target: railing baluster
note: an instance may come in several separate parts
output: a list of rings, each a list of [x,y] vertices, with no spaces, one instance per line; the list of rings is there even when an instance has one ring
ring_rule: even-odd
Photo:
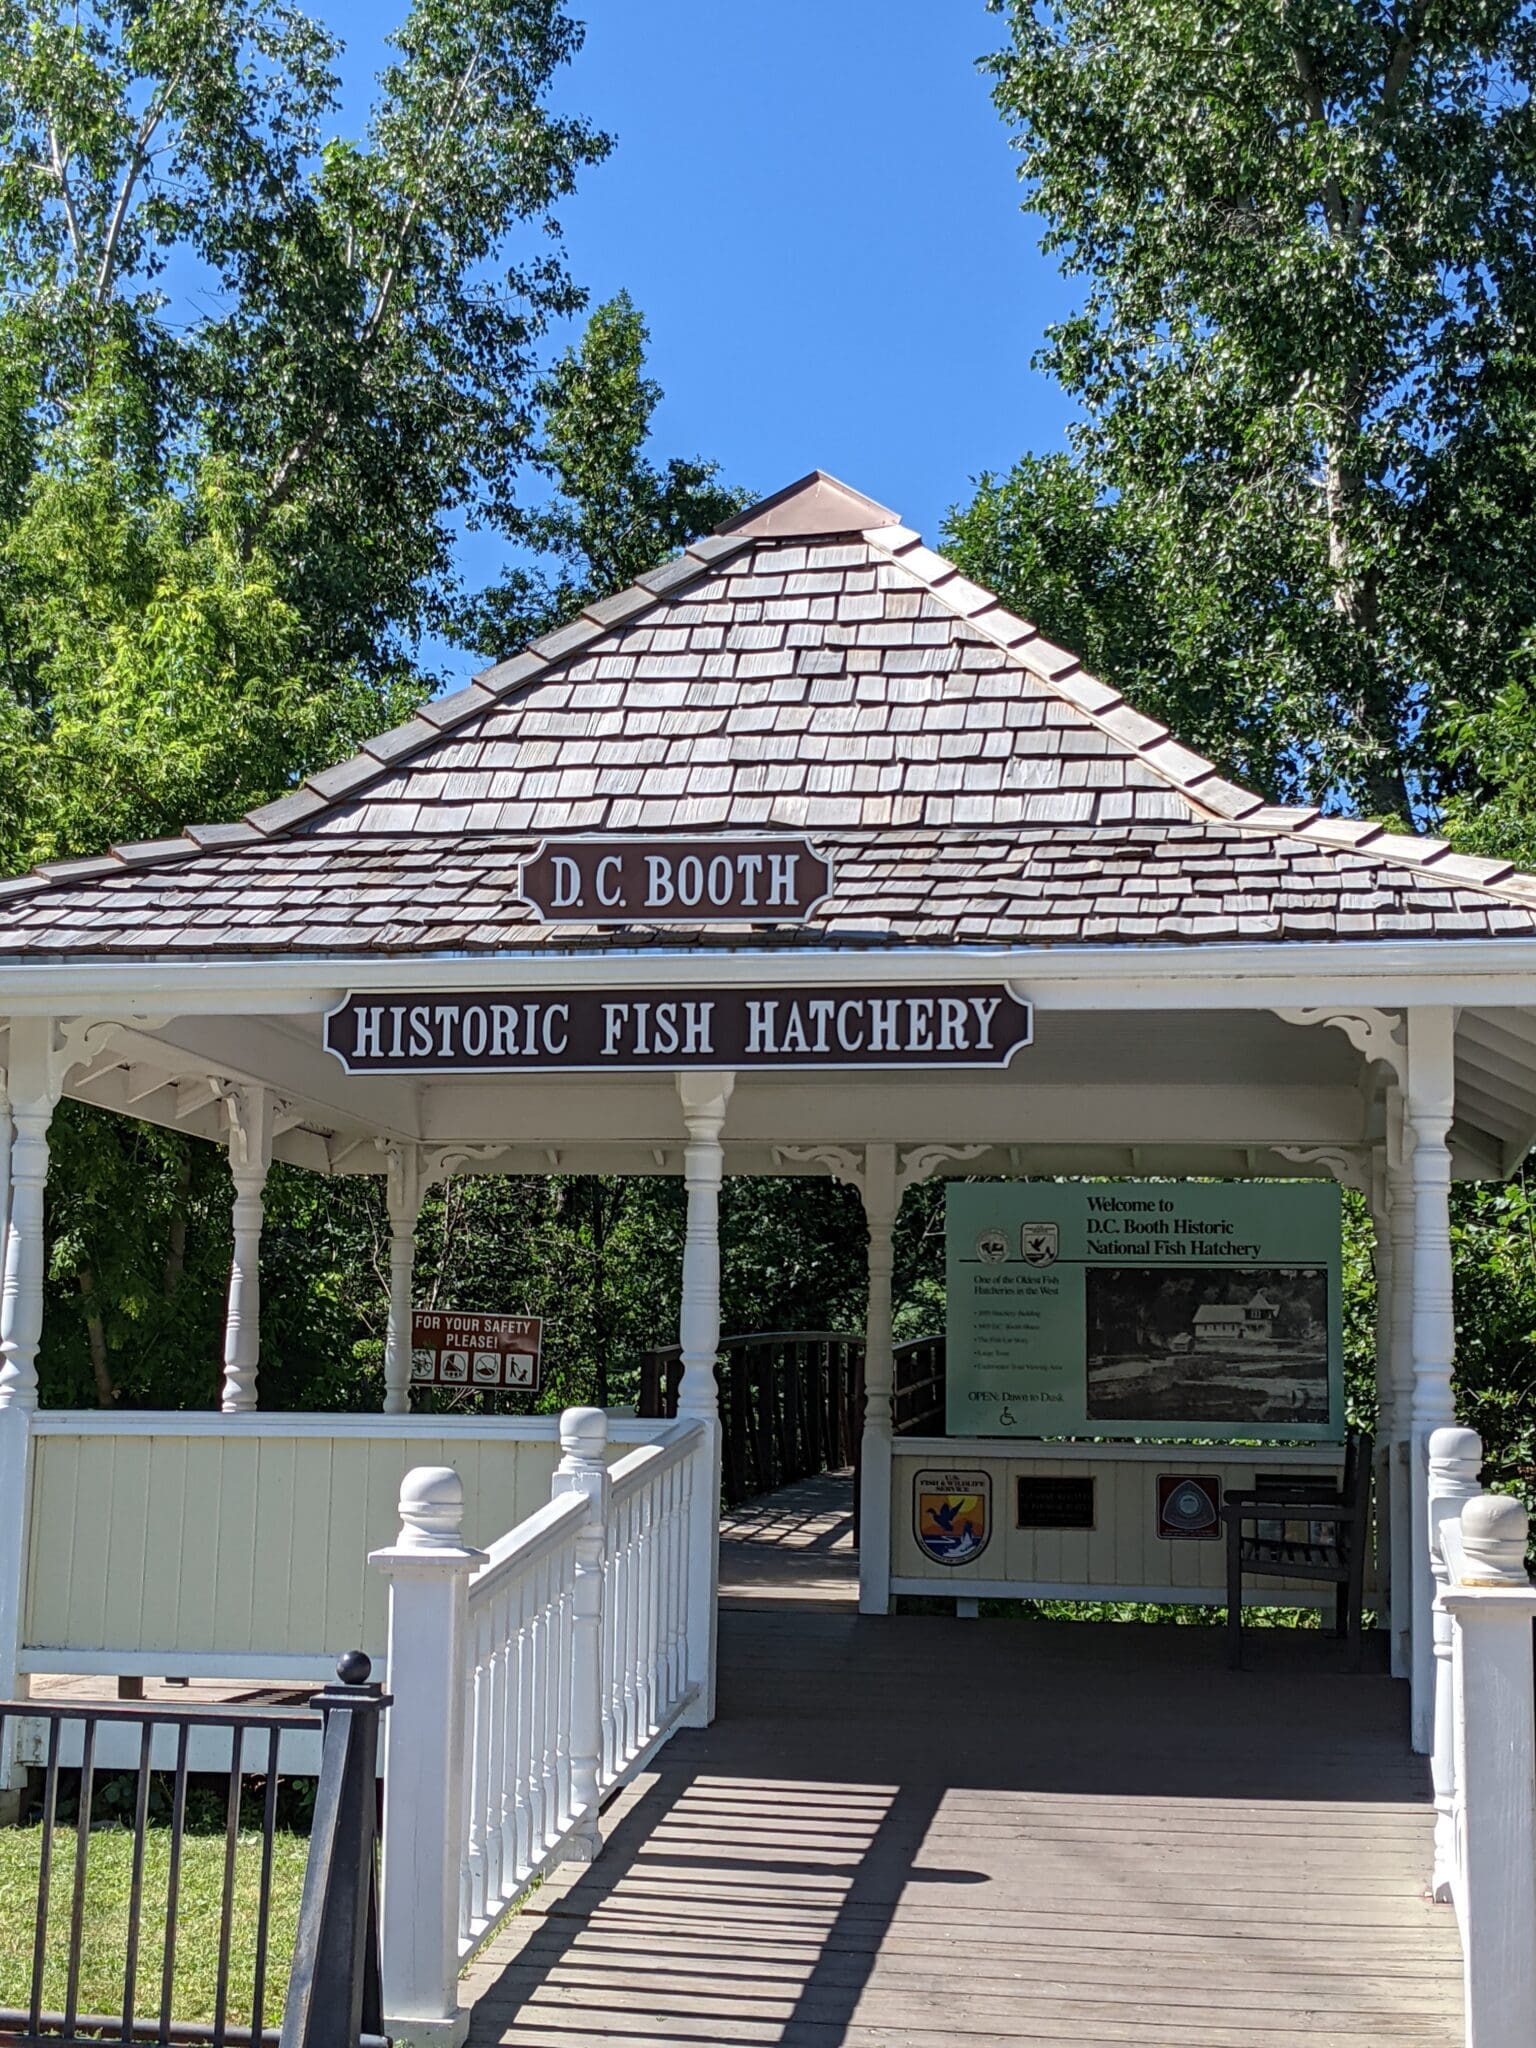
[[[84,1720],[82,1758],[70,1927],[70,1936],[63,2029],[65,2036],[74,2035],[77,2013],[90,1827],[90,1813],[93,1800],[94,1757],[97,1722],[93,1715]]]
[[[626,1505],[625,1518],[626,1579],[625,1594],[625,1627],[626,1639],[625,1688],[626,1764],[633,1760],[642,1745],[640,1728],[639,1675],[640,1644],[639,1625],[641,1582],[641,1566],[639,1550],[639,1500],[633,1497]]]
[[[228,1798],[226,1816],[226,1834],[213,2032],[215,2048],[223,2048],[226,2041],[232,1915],[242,1789],[243,1731],[238,1725],[232,1731]]]
[[[561,1612],[561,1652],[559,1662],[559,1702],[558,1723],[560,1738],[557,1756],[558,1772],[558,1800],[562,1835],[570,1825],[573,1817],[572,1766],[572,1697],[574,1630],[575,1549],[562,1559]]]
[[[563,1830],[563,1817],[560,1810],[558,1754],[563,1732],[560,1725],[561,1676],[566,1653],[560,1630],[561,1615],[556,1562],[552,1559],[546,1564],[546,1627],[549,1650],[545,1675],[544,1771],[547,1848],[553,1847]]]
[[[614,1709],[614,1687],[618,1678],[618,1605],[614,1600],[614,1580],[619,1570],[611,1508],[608,1512],[608,1549],[602,1563],[602,1719],[602,1785],[610,1786],[618,1774],[618,1715]]]
[[[186,1812],[190,1725],[184,1720],[179,1727],[173,1785],[172,1813],[167,1882],[166,1930],[162,1964],[161,2004],[159,2019],[159,2039],[162,2044],[170,2043],[173,2019],[175,1958],[179,1902],[180,1871]]]
[[[151,1773],[153,1722],[146,1718],[141,1729],[138,1771],[135,1796],[134,1835],[130,1881],[121,2040],[132,2042],[137,1998],[137,1975],[141,1925],[143,1880]]]
[[[47,1957],[47,1926],[49,1911],[53,1841],[56,1820],[59,1756],[62,1722],[56,1718],[50,1726],[43,1801],[38,1893],[28,2025],[33,2035],[39,2032],[43,1998],[44,1971]]]
[[[485,1832],[486,1890],[489,1911],[499,1906],[507,1888],[503,1865],[504,1824],[506,1797],[505,1704],[508,1666],[508,1600],[500,1595],[489,1603],[488,1768]]]
[[[486,1900],[484,1830],[487,1795],[488,1739],[488,1655],[489,1619],[483,1608],[474,1618],[470,1653],[469,1696],[469,1828],[466,1850],[469,1919],[472,1925],[484,1917]]]
[[[504,1776],[502,1792],[503,1870],[510,1896],[522,1877],[522,1866],[518,1832],[517,1759],[519,1684],[519,1664],[521,1645],[521,1610],[518,1589],[509,1588],[503,1610],[507,1637],[502,1702]]]
[[[252,2044],[259,2044],[264,2024],[266,1979],[270,1926],[271,1880],[275,1843],[277,1799],[280,1756],[280,1731],[275,1727],[269,1730],[266,1781],[264,1790],[262,1827],[261,1872],[253,1974],[251,2032]]]
[[[516,1678],[514,1705],[515,1728],[514,1757],[514,1811],[517,1846],[516,1867],[519,1880],[526,1880],[533,1868],[532,1827],[527,1766],[530,1742],[532,1661],[531,1626],[529,1614],[529,1588],[524,1580],[516,1590],[517,1612]]]
[[[545,1668],[548,1652],[542,1566],[533,1572],[530,1593],[530,1709],[527,1762],[531,1835],[530,1860],[535,1867],[542,1862],[548,1842],[547,1816],[544,1801],[543,1761],[544,1732]]]

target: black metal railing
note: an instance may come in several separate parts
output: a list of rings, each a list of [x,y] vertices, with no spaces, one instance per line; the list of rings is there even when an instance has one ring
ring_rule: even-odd
[[[375,1863],[378,1727],[387,1699],[369,1680],[368,1658],[353,1652],[338,1665],[338,1683],[313,1698],[308,1709],[272,1710],[49,1700],[0,1701],[0,1758],[7,1754],[6,1734],[20,1720],[45,1723],[38,1868],[28,2005],[0,2010],[2,2048],[98,2048],[103,2041],[206,2044],[214,2048],[385,2048],[380,2004]],[[120,2009],[108,2015],[81,2009],[92,1843],[103,1843],[93,1826],[100,1731],[138,1729]],[[211,1730],[229,1736],[212,2020],[189,2020],[175,2013],[194,1732]],[[322,1730],[322,1759],[281,2029],[269,2027],[271,1945],[281,1752],[284,1734]],[[53,1920],[61,1788],[71,1774],[61,1764],[64,1731],[72,1724],[81,1727],[78,1801],[74,1828],[62,2008],[45,2005],[49,1968],[61,1946]],[[237,1992],[231,1951],[237,1924],[252,1908],[236,1891],[248,1779],[260,1780],[254,1942],[248,2022],[230,2019]],[[152,1910],[162,1938],[159,1968],[144,1982],[146,1863],[151,1835],[156,1730],[168,1731],[172,1748],[164,1893],[155,1884]]]
[[[723,1338],[716,1368],[722,1426],[722,1494],[730,1507],[820,1472],[857,1464],[863,1413],[864,1339],[831,1332],[764,1332]],[[896,1434],[943,1433],[945,1338],[931,1335],[899,1344],[894,1348],[893,1423]],[[649,1351],[641,1360],[639,1413],[647,1418],[674,1416],[681,1373],[680,1346]]]

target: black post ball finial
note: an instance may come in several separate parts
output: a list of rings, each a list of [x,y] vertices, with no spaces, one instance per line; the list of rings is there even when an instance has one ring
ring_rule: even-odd
[[[339,1660],[336,1667],[337,1676],[341,1683],[348,1686],[362,1686],[369,1681],[371,1674],[371,1660],[361,1649],[346,1652]]]

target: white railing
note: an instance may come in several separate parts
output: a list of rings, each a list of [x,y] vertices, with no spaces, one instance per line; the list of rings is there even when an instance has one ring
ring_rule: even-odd
[[[634,1451],[611,1469],[610,1545],[606,1571],[602,1639],[602,1785],[605,1790],[619,1781],[669,1732],[692,1697],[687,1654],[689,1513],[696,1458],[703,1436],[702,1424],[675,1424],[661,1441]]]
[[[578,1814],[573,1789],[571,1706],[578,1545],[587,1517],[586,1501],[575,1495],[548,1503],[489,1549],[486,1562],[468,1583],[468,1651],[461,1680],[460,1710],[467,1733],[466,1779],[467,1809],[461,1866],[458,1942],[461,1953],[472,1949],[562,1844]]]
[[[680,1420],[608,1469],[606,1416],[599,1410],[575,1409],[560,1417],[561,1458],[549,1501],[482,1553],[462,1543],[462,1484],[450,1467],[419,1468],[402,1482],[399,1540],[372,1560],[389,1579],[389,1680],[380,1915],[387,2025],[419,2044],[458,2037],[458,1971],[535,1881],[560,1862],[588,1862],[601,1851],[600,1803],[656,1751],[706,1692],[713,1633],[690,1627],[690,1560],[717,1527],[716,1451],[710,1423]]]
[[[1435,1803],[1434,1896],[1455,1906],[1464,1950],[1466,2048],[1527,2048],[1536,2037],[1536,1690],[1533,1686],[1533,1628],[1536,1594],[1525,1562],[1530,1519],[1519,1501],[1476,1491],[1483,1446],[1473,1431],[1448,1429],[1435,1432],[1429,1442],[1430,1547],[1435,1579],[1435,1718],[1432,1763]]]

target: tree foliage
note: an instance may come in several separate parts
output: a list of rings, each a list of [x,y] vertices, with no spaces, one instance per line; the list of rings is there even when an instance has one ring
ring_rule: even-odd
[[[1080,405],[1068,453],[1024,459],[951,515],[947,538],[961,563],[1183,736],[1274,797],[1329,802],[1442,827],[1470,850],[1536,863],[1536,382],[1533,378],[1536,9],[1504,0],[1310,0],[1288,7],[1185,0],[1006,0],[1012,41],[995,63],[997,105],[1015,133],[1029,203],[1084,296],[1079,311],[1049,331],[1041,361]],[[1455,1194],[1460,1409],[1487,1438],[1500,1481],[1535,1486],[1536,1278],[1530,1202],[1523,1179],[1513,1187],[1463,1186]],[[1347,1240],[1351,1406],[1363,1421],[1372,1413],[1373,1295],[1363,1218],[1353,1203]]]
[[[505,526],[533,559],[512,567],[467,613],[463,637],[491,659],[502,659],[576,614],[584,604],[628,586],[639,575],[740,510],[751,494],[722,485],[717,463],[675,457],[658,466],[647,455],[662,388],[645,373],[646,325],[627,292],[596,308],[577,347],[569,349],[534,390],[542,428],[530,462],[555,485],[555,496],[534,509],[509,515]]]
[[[509,519],[533,424],[539,336],[581,302],[561,255],[553,208],[608,145],[587,123],[550,112],[549,85],[581,37],[553,0],[416,0],[395,38],[364,139],[334,136],[336,40],[283,0],[5,0],[0,7],[0,441],[0,708],[7,865],[241,812],[400,716],[424,687],[412,650],[459,602],[451,554],[458,518]]]
[[[1482,775],[1476,728],[1459,751],[1445,741],[1499,689],[1535,618],[1532,378],[1536,258],[1528,227],[1536,199],[1536,17],[1526,4],[1313,0],[1287,7],[1196,0],[1007,0],[1011,44],[996,60],[995,100],[1015,132],[1029,204],[1044,220],[1044,244],[1083,285],[1081,309],[1051,329],[1040,361],[1082,408],[1069,456],[1027,460],[1006,477],[988,477],[949,531],[964,566],[1076,645],[1184,736],[1277,797],[1344,796],[1378,816],[1431,812]]]

